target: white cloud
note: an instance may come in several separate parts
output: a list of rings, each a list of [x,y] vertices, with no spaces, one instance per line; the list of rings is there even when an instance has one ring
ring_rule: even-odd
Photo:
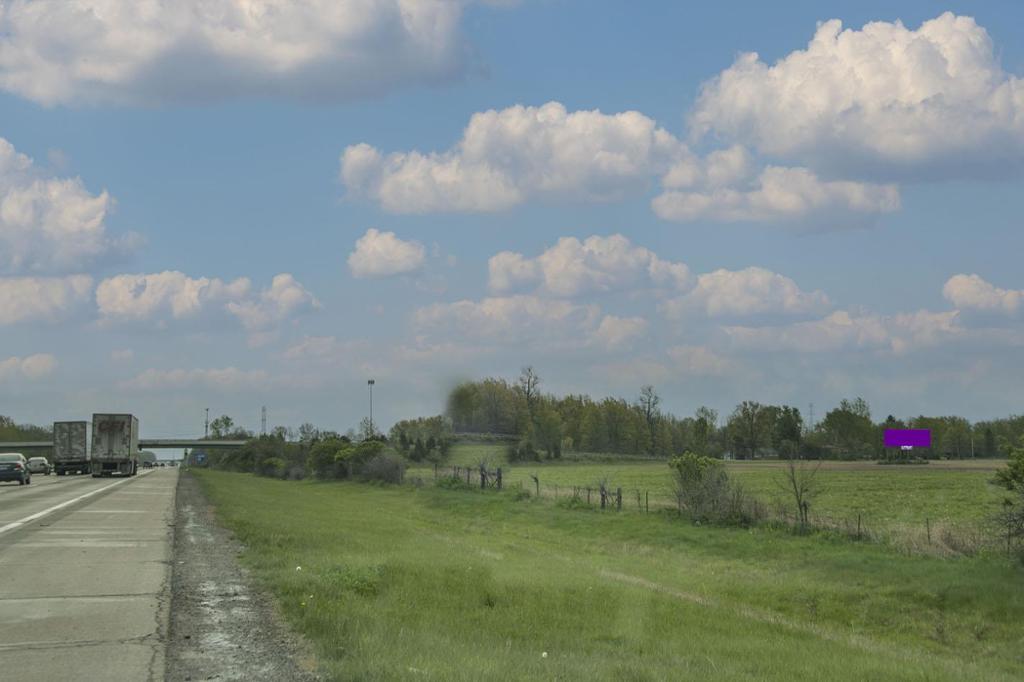
[[[149,369],[126,381],[121,382],[119,386],[124,389],[145,391],[154,390],[197,389],[232,391],[266,388],[269,380],[268,374],[263,370],[243,370],[233,367],[200,369],[175,369],[167,370]]]
[[[17,378],[37,379],[49,376],[56,368],[58,363],[55,357],[49,354],[35,354],[23,358],[14,356],[0,361],[0,381]]]
[[[642,191],[653,177],[666,171],[684,148],[673,136],[657,126],[653,120],[635,110],[609,115],[596,110],[569,112],[557,101],[538,107],[517,106],[474,114],[457,145],[446,152],[424,154],[417,151],[384,155],[368,144],[349,146],[341,156],[341,179],[352,194],[367,196],[380,202],[385,210],[398,213],[420,213],[442,211],[499,211],[536,197],[572,197],[601,202],[618,198],[630,191]]]
[[[425,260],[426,254],[425,247],[418,242],[399,239],[394,232],[381,232],[371,227],[356,243],[356,248],[348,257],[348,265],[353,276],[360,278],[373,277],[384,277],[413,272],[421,268]]]
[[[605,315],[593,335],[594,342],[609,350],[615,350],[627,348],[636,340],[644,336],[648,328],[648,322],[642,317],[631,317],[625,318],[612,315]]]
[[[0,278],[0,325],[39,320],[54,321],[64,316],[73,308],[88,301],[92,291],[92,278],[84,274],[62,278],[40,278],[32,277]]]
[[[96,299],[100,315],[108,319],[146,319],[169,316],[174,319],[182,319],[196,316],[209,307],[223,304],[230,300],[242,298],[249,294],[251,283],[247,278],[239,278],[231,282],[225,282],[216,278],[191,278],[178,271],[165,271],[160,273],[144,274],[122,274],[100,281],[96,291]]]
[[[117,363],[124,363],[131,362],[134,358],[134,349],[116,349],[111,352],[111,360]]]
[[[120,275],[103,280],[96,288],[96,300],[99,312],[103,321],[155,320],[159,321],[195,319],[216,312],[224,312],[236,318],[250,331],[264,330],[287,319],[292,315],[320,306],[316,300],[292,275],[285,273],[275,275],[270,286],[257,294],[252,291],[251,281],[247,278],[239,278],[229,282],[214,278],[191,278],[178,271],[166,271],[161,273]]]
[[[734,368],[733,362],[705,346],[679,345],[668,348],[667,353],[671,361],[670,370],[671,374],[681,374],[687,376],[720,376],[730,373]]]
[[[502,252],[489,259],[489,287],[493,292],[502,293],[526,287],[540,286],[548,293],[559,296],[575,296],[586,293],[606,292],[639,287],[663,287],[673,290],[681,290],[690,286],[690,271],[685,264],[665,261],[646,248],[633,245],[627,237],[617,234],[606,237],[592,236],[582,241],[574,237],[563,237],[554,245],[535,258],[529,259],[518,253]]]
[[[479,301],[463,300],[451,303],[438,303],[417,310],[414,316],[415,326],[422,331],[439,331],[462,337],[511,343],[536,341],[545,342],[559,342],[571,336],[577,337],[581,345],[587,341],[600,319],[600,310],[594,305],[579,305],[563,300],[555,300],[532,296],[518,295],[506,297],[489,297]]]
[[[1001,70],[989,34],[972,19],[946,13],[911,31],[898,22],[871,22],[859,30],[843,30],[840,20],[822,22],[805,50],[794,51],[769,67],[754,52],[740,55],[733,65],[705,84],[690,119],[694,134],[710,133],[753,146],[765,154],[801,159],[812,166],[902,177],[967,176],[982,168],[997,168],[1024,163],[1024,81]]]
[[[280,323],[297,314],[319,308],[321,303],[290,274],[283,273],[274,276],[270,287],[261,291],[257,299],[241,301],[230,301],[225,305],[226,310],[237,317],[247,329],[252,331],[266,329]]]
[[[136,235],[113,237],[106,231],[105,220],[114,200],[104,191],[97,195],[89,194],[80,178],[47,177],[29,157],[18,152],[7,140],[0,138],[0,272],[25,273],[80,272],[99,262],[123,255],[131,251],[139,241]]]
[[[966,330],[960,326],[957,311],[937,312],[922,311],[886,316],[872,314],[852,315],[846,311],[835,311],[823,319],[771,327],[723,327],[725,332],[737,347],[752,350],[771,351],[790,350],[802,352],[832,352],[846,350],[879,350],[902,353],[912,349],[930,346],[963,334]]]
[[[691,173],[677,166],[664,178],[667,185],[685,186],[681,182],[691,182],[696,186],[687,190],[671,189],[652,199],[652,209],[661,219],[684,222],[706,218],[721,221],[775,221],[796,220],[816,229],[825,229],[861,224],[879,214],[897,210],[901,204],[897,186],[839,180],[825,182],[809,169],[767,166],[755,176],[728,176],[729,186],[709,179],[700,184],[700,178],[690,178]]]
[[[149,105],[167,102],[199,102],[236,97],[285,97],[309,100],[343,100],[379,94],[403,85],[441,82],[458,75],[464,68],[468,52],[458,27],[465,2],[454,0],[208,0],[10,0],[0,14],[0,87],[45,105],[65,104],[124,103]]]
[[[1009,315],[1015,314],[1024,304],[1024,290],[1009,290],[996,287],[975,274],[959,274],[952,277],[944,284],[943,291],[944,297],[960,309],[1002,313]]]
[[[700,275],[693,290],[684,296],[666,301],[659,307],[669,319],[680,319],[692,310],[714,317],[772,314],[798,315],[824,311],[830,304],[828,297],[821,291],[804,292],[792,279],[759,267],[749,267],[738,271],[722,269]]]

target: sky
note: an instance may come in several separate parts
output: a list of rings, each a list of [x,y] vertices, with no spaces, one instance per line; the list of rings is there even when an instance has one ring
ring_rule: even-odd
[[[201,434],[206,407],[258,432],[262,405],[272,426],[309,423],[343,432],[369,411],[367,380],[373,378],[376,425],[443,412],[446,392],[459,381],[535,368],[545,391],[634,398],[645,383],[654,385],[666,410],[683,416],[706,404],[726,414],[742,399],[793,405],[820,418],[842,398],[865,397],[876,415],[959,414],[974,420],[1020,413],[1024,368],[1024,43],[1024,6],[1016,2],[672,2],[405,0],[7,0],[0,4],[0,413],[31,424],[123,411],[139,415],[145,438]]]

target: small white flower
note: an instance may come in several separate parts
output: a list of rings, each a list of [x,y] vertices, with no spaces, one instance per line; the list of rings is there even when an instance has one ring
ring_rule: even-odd
[[[302,567],[300,566],[296,566],[296,571],[301,571],[302,569]]]
[[[545,651],[546,652],[542,652],[542,658],[546,658],[548,657],[548,653]]]

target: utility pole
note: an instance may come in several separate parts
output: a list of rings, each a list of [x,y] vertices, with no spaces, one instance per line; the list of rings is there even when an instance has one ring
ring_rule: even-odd
[[[261,435],[266,437],[267,431],[267,407],[262,405],[261,412]]]
[[[812,401],[809,405],[809,411],[808,430],[809,432],[813,430],[814,426],[814,404]]]
[[[375,430],[373,424],[372,400],[373,388],[375,381],[374,379],[369,379],[367,383],[369,388],[369,427],[371,437],[375,434]]]
[[[209,438],[209,410],[208,406],[205,410],[204,438]]]

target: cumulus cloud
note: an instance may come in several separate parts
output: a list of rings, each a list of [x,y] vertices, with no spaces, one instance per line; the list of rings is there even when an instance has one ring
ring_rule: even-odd
[[[568,112],[562,103],[550,102],[542,106],[516,106],[474,114],[456,146],[446,152],[423,153],[416,151],[384,154],[365,143],[348,147],[341,156],[341,180],[352,194],[366,196],[379,202],[385,210],[398,213],[420,213],[442,211],[484,212],[507,209],[529,199],[559,196],[602,201],[618,198],[631,191],[643,190],[654,176],[666,172],[684,146],[647,116],[633,110],[609,115],[596,110]]]
[[[627,237],[617,234],[606,237],[592,236],[582,241],[574,237],[565,237],[533,259],[514,252],[502,252],[489,259],[489,287],[493,292],[502,293],[523,288],[541,287],[545,292],[558,296],[571,297],[586,293],[604,292],[641,287],[662,287],[672,290],[683,290],[691,285],[691,273],[685,264],[663,260],[646,248],[633,245]]]
[[[703,219],[709,219],[727,222],[744,221],[770,222],[801,221],[806,226],[821,229],[864,225],[879,214],[897,210],[901,204],[897,186],[840,180],[824,181],[807,168],[768,166],[753,175],[728,177],[729,185],[713,179],[706,173],[691,180],[688,172],[676,167],[665,177],[666,186],[688,187],[688,189],[669,189],[652,200],[652,209],[662,219],[682,222]]]
[[[176,0],[170,3],[151,0],[10,0],[0,14],[0,87],[44,105],[117,103],[150,105],[168,102],[201,102],[241,96],[297,98],[307,100],[343,100],[379,94],[403,85],[444,82],[464,70],[468,51],[459,29],[463,0]]]
[[[128,380],[120,382],[119,386],[124,389],[145,391],[156,390],[196,389],[234,391],[266,388],[269,378],[268,374],[263,370],[243,370],[233,367],[207,369],[173,369],[167,370],[149,369]]]
[[[226,305],[227,310],[238,318],[246,328],[252,331],[266,329],[278,324],[299,313],[319,308],[321,303],[290,274],[283,273],[274,276],[270,287],[262,290],[256,299],[241,301],[229,301]]]
[[[96,301],[101,318],[105,321],[154,320],[158,321],[195,319],[213,312],[224,312],[236,318],[250,331],[261,330],[283,321],[293,315],[319,306],[318,302],[291,274],[283,273],[275,276],[269,287],[258,293],[252,292],[252,284],[248,278],[239,278],[229,282],[214,278],[192,278],[178,271],[167,271],[159,273],[118,275],[104,280],[96,287]]]
[[[30,277],[0,278],[0,325],[11,324],[26,321],[54,321],[65,316],[74,308],[89,301],[92,291],[92,278],[84,274],[62,278],[44,278]]]
[[[139,240],[136,235],[112,236],[106,231],[105,220],[113,202],[105,191],[97,195],[89,194],[80,178],[49,177],[36,166],[31,158],[18,152],[7,140],[0,138],[0,272],[33,273],[80,272],[101,261],[119,257],[133,250]]]
[[[871,22],[859,30],[845,29],[837,19],[821,23],[806,49],[795,51],[769,66],[754,53],[741,54],[732,66],[704,85],[690,119],[695,136],[707,133],[755,147],[765,154],[800,159],[815,168],[912,178],[964,176],[986,169],[1020,166],[1024,160],[1024,80],[1002,71],[988,33],[971,18],[946,13],[912,30],[898,22]]]
[[[660,307],[663,313],[671,319],[679,319],[694,311],[714,317],[760,315],[768,314],[797,315],[820,312],[828,308],[830,301],[824,293],[817,290],[809,292],[802,291],[792,279],[760,267],[751,267],[738,271],[722,269],[700,275],[693,290],[686,295],[665,301]]]
[[[23,358],[14,356],[0,361],[0,381],[19,378],[37,379],[51,375],[58,365],[56,358],[49,354],[35,354]]]
[[[450,303],[437,303],[417,310],[414,316],[415,325],[419,331],[442,331],[469,338],[510,343],[528,341],[559,341],[573,335],[580,335],[584,343],[600,321],[600,311],[595,305],[580,305],[564,300],[522,295],[506,297],[489,297],[479,301],[463,300]]]
[[[1024,304],[1024,290],[1009,290],[996,287],[976,274],[959,274],[950,278],[943,287],[943,296],[959,309],[1000,313],[1008,315],[1015,315]]]
[[[937,312],[921,311],[885,316],[872,314],[852,315],[846,311],[835,311],[822,319],[772,327],[747,327],[739,326],[725,327],[724,330],[737,348],[766,351],[832,352],[846,350],[878,350],[899,353],[936,344],[963,334],[966,330],[959,324],[959,315],[957,311]]]
[[[211,306],[219,304],[248,295],[252,284],[248,278],[239,278],[228,283],[216,278],[191,278],[178,271],[165,271],[151,274],[122,274],[100,281],[96,291],[96,301],[100,315],[109,319],[134,319],[141,320],[168,316],[174,319],[181,319],[195,316]]]
[[[648,322],[642,317],[631,317],[625,318],[605,314],[593,335],[593,341],[598,345],[609,350],[615,350],[627,348],[636,340],[644,336],[648,328]]]
[[[384,232],[371,228],[357,241],[355,249],[348,257],[348,265],[353,276],[358,278],[385,277],[413,272],[421,268],[425,260],[426,252],[423,245],[414,241],[406,241],[397,237],[394,232]]]

